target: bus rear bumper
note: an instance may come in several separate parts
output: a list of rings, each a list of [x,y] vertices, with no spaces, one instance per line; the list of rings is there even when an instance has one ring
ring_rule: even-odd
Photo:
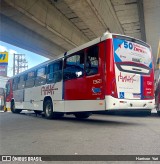
[[[126,110],[124,109],[128,110],[126,109],[131,110],[149,110],[154,109],[155,104],[155,100],[154,99],[148,100],[139,100],[135,99],[137,100],[133,99],[131,100],[125,99],[121,99],[115,98],[111,96],[107,96],[105,97],[106,103],[106,110]]]

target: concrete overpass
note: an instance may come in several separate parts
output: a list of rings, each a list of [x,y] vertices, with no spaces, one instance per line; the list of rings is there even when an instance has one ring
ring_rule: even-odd
[[[0,26],[1,27],[0,40],[50,58],[54,58],[64,52],[102,35],[107,30],[111,32],[124,34],[138,38],[148,42],[152,46],[154,58],[154,62],[156,57],[158,44],[160,37],[160,0],[86,0],[1,0],[0,17],[1,17]]]

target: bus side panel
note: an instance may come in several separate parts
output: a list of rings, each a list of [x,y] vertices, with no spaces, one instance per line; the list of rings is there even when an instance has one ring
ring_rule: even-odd
[[[24,89],[20,90],[13,91],[13,96],[15,104],[15,108],[18,109],[24,109],[24,103],[23,105],[24,99]]]
[[[44,86],[39,86],[31,88],[26,88],[25,91],[24,109],[39,110],[43,111],[43,102],[45,97],[47,96],[51,98],[54,106],[54,111],[59,111],[64,112],[64,110],[63,103],[61,103],[62,99],[62,81],[60,82],[50,84],[42,85]]]
[[[114,61],[113,50],[113,48],[112,39],[107,39],[106,42],[106,83],[105,94],[108,95],[113,95],[114,97],[118,96],[116,94],[116,87],[117,89],[116,84],[115,69]]]
[[[153,67],[152,70],[149,76],[143,76],[141,80],[143,85],[142,94],[142,99],[153,99],[154,97],[154,82],[153,84],[154,80],[154,78]]]
[[[13,95],[15,102],[23,102],[24,100],[24,88],[23,90],[19,90],[13,91]]]
[[[87,89],[85,95],[86,93],[86,95],[85,99],[92,100],[104,100],[105,96],[105,90],[104,92],[105,84],[105,74],[106,76],[105,71],[105,42],[100,42],[98,46],[99,46],[99,57],[98,70],[98,74],[93,75],[84,77],[86,78],[86,87]]]
[[[83,77],[78,78],[64,81],[64,100],[91,100],[104,99],[104,62],[104,42],[103,42],[98,45],[99,47],[99,64],[98,68],[99,72],[97,74],[88,76],[84,75]]]
[[[65,101],[65,112],[78,112],[93,111],[104,111],[105,109],[105,101],[103,100],[75,100],[73,101]]]

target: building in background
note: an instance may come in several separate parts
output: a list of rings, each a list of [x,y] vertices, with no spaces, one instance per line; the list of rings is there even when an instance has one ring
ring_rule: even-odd
[[[6,110],[5,109],[5,86],[9,78],[9,77],[0,76],[0,111]]]
[[[0,52],[0,110],[4,110],[5,104],[5,86],[8,79],[7,75],[8,59],[8,52]]]
[[[5,88],[6,82],[8,81],[9,77],[0,76],[0,88]]]
[[[8,52],[0,52],[0,76],[7,77],[7,73],[8,61]]]

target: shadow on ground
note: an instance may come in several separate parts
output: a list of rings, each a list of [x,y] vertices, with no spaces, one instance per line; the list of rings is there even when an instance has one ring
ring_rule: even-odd
[[[91,115],[88,119],[78,119],[76,118],[72,115],[67,115],[59,119],[49,120],[46,119],[44,115],[42,114],[36,114],[31,112],[27,113],[29,112],[23,112],[19,114],[22,115],[27,116],[34,117],[47,120],[47,121],[53,121],[70,122],[76,124],[82,123],[83,124],[94,125],[107,126],[105,125],[110,126],[123,126],[127,125],[132,126],[132,125],[137,126],[142,125],[142,124],[138,122],[134,122],[126,120],[125,121],[123,120],[117,120],[117,118],[114,120],[113,121],[114,116],[118,116],[119,115],[114,115],[112,119],[112,121],[109,115],[108,118],[106,114],[106,117],[100,117],[99,118],[100,114],[95,118],[94,116],[94,119]],[[105,114],[102,115],[105,116]],[[95,116],[97,115],[92,115]],[[122,114],[121,116],[123,116]]]

